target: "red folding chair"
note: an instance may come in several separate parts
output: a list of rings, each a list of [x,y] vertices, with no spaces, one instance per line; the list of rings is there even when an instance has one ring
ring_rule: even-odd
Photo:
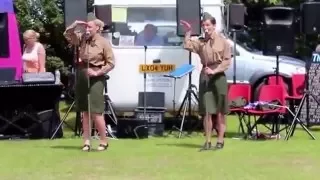
[[[232,101],[237,99],[238,98],[244,98],[248,104],[251,100],[251,85],[249,84],[231,84],[230,86],[229,84],[228,97],[229,101]],[[231,107],[230,110],[231,113],[233,113],[237,114],[239,121],[239,132],[245,133],[244,126],[243,126],[245,123],[246,127],[248,127],[247,123],[245,119],[245,114],[246,110],[242,107]]]
[[[278,84],[277,83],[277,76],[273,75],[274,76],[269,76],[268,79],[268,85],[276,85],[281,85],[284,89],[285,96],[288,96],[288,91],[287,93],[286,85],[284,81],[283,77],[279,76],[278,79]]]
[[[292,91],[291,95],[287,95],[286,97],[287,99],[296,100],[301,100],[303,96],[305,85],[305,74],[293,74],[292,77],[292,81],[291,83],[292,87]]]
[[[280,120],[279,115],[286,113],[286,108],[284,107],[276,107],[275,109],[265,110],[258,110],[248,109],[247,112],[249,120],[250,122],[250,117],[253,116],[254,118],[254,125],[249,128],[248,135],[252,135],[252,133],[253,129],[257,128],[257,124],[262,124],[270,130],[271,130],[272,134],[279,134],[281,130],[280,129],[280,124],[281,124]],[[258,101],[263,102],[270,102],[276,100],[278,100],[280,104],[285,106],[285,101],[284,90],[282,86],[280,85],[263,85],[261,88],[259,96]],[[269,128],[264,121],[264,120],[268,119],[268,121],[270,117],[272,128]],[[256,131],[257,135],[258,138],[258,131]],[[259,116],[259,118],[257,121],[257,116]]]

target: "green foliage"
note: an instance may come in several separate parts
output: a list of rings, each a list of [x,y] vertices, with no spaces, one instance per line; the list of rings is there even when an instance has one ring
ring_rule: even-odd
[[[60,59],[69,59],[68,56],[66,45],[63,35],[64,27],[64,19],[63,4],[63,0],[16,0],[15,3],[17,18],[19,23],[20,33],[22,33],[28,29],[32,29],[40,33],[40,42],[46,45],[47,57],[47,66],[49,71],[54,67],[58,67],[65,70],[64,65],[65,63]],[[57,56],[53,61],[51,56]]]
[[[53,56],[48,56],[46,60],[46,70],[50,72],[54,72],[56,69],[60,70],[61,74],[66,75],[68,73],[67,68],[66,68],[64,63],[59,57]]]

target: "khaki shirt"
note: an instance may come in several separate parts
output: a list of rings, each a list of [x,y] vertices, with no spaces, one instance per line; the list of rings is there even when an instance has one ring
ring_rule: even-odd
[[[87,41],[84,40],[83,35],[83,34],[74,32],[75,25],[72,25],[68,27],[64,33],[65,38],[73,45],[79,45],[80,48],[79,57],[82,61],[87,62],[94,66],[102,66],[101,70],[105,72],[105,73],[109,71],[113,68],[114,68],[114,56],[110,42],[108,41],[103,37],[99,34],[96,34],[91,40]]]
[[[200,56],[201,62],[203,65],[203,67],[208,67],[212,69],[216,73],[223,72],[227,70],[230,65],[231,61],[231,48],[225,37],[219,34],[215,34],[211,37],[212,38],[199,40],[200,39],[191,39],[190,35],[185,35],[184,48],[192,52],[196,53]]]

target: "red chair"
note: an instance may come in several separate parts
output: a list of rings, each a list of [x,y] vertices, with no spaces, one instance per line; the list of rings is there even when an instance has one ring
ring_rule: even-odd
[[[305,85],[305,74],[293,74],[292,77],[292,92],[290,97],[289,94],[286,98],[295,100],[299,100],[302,99],[304,91]]]
[[[268,85],[277,85],[277,76],[273,75],[271,76],[269,76],[268,79]],[[280,85],[284,84],[284,82],[283,77],[279,76],[279,80],[278,84]]]
[[[277,107],[277,108],[270,110],[258,110],[248,109],[247,112],[250,122],[250,117],[254,115],[254,122],[253,126],[249,128],[248,135],[252,135],[252,130],[257,127],[258,124],[262,124],[266,126],[269,130],[271,130],[273,134],[279,134],[281,130],[280,129],[280,120],[279,115],[281,114],[285,114],[286,112],[286,108],[284,107]],[[265,102],[270,102],[276,100],[278,100],[281,105],[285,106],[285,101],[284,90],[282,86],[280,85],[263,85],[261,88],[259,96],[258,101]],[[267,118],[265,117],[271,118],[271,120],[272,128],[267,127],[263,121]],[[259,119],[257,120],[256,116],[259,116]]]
[[[268,79],[268,85],[276,85],[281,85],[284,89],[285,96],[288,96],[288,94],[285,82],[284,81],[283,77],[279,76],[278,79],[278,84],[277,83],[277,76],[273,75],[274,76],[269,76]]]
[[[248,104],[251,100],[251,85],[249,84],[231,84],[229,85],[228,96],[229,102],[237,99],[238,98],[244,98]],[[241,128],[242,133],[245,133],[243,123],[248,127],[247,123],[245,119],[245,109],[242,107],[236,108],[232,108],[231,106],[230,111],[231,113],[235,113],[238,115],[239,121],[239,132]]]

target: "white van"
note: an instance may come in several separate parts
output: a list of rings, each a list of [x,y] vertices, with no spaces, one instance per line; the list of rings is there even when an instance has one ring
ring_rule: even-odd
[[[184,64],[188,64],[189,58],[189,52],[182,48],[182,39],[176,35],[176,0],[95,0],[94,6],[111,5],[112,9],[112,21],[116,23],[115,32],[112,39],[110,34],[106,34],[112,42],[113,50],[115,55],[116,67],[110,74],[110,80],[108,80],[108,93],[115,106],[117,111],[133,111],[136,107],[138,103],[138,93],[144,91],[144,76],[140,68],[145,62],[145,58],[147,64],[159,63],[169,68],[161,69],[165,71],[173,67],[179,67]],[[276,64],[275,57],[263,56],[259,51],[254,51],[243,44],[237,44],[236,61],[236,76],[237,82],[248,83],[252,84],[254,88],[259,86],[267,75],[273,74]],[[165,92],[165,101],[166,107],[169,111],[173,111],[174,80],[163,76],[169,72],[158,72],[162,70],[158,68],[157,72],[147,73],[147,91],[158,92]],[[135,44],[136,37],[143,31],[146,24],[151,24],[157,27],[157,36],[164,38],[164,43],[159,46],[145,46]],[[217,31],[221,32],[224,28],[224,19],[223,21],[224,5],[222,0],[201,0],[202,11],[210,13],[217,20]],[[280,74],[284,77],[289,77],[293,73],[300,72],[305,73],[305,65],[303,61],[297,59],[286,57],[280,57]],[[176,108],[180,107],[188,85],[188,76],[186,76],[176,81]],[[192,64],[196,67],[192,74],[192,83],[198,88],[198,79],[202,67],[198,55],[192,53]],[[233,66],[232,64],[226,73],[229,82],[231,83],[233,79]],[[234,44],[232,40],[228,39],[232,47]]]

